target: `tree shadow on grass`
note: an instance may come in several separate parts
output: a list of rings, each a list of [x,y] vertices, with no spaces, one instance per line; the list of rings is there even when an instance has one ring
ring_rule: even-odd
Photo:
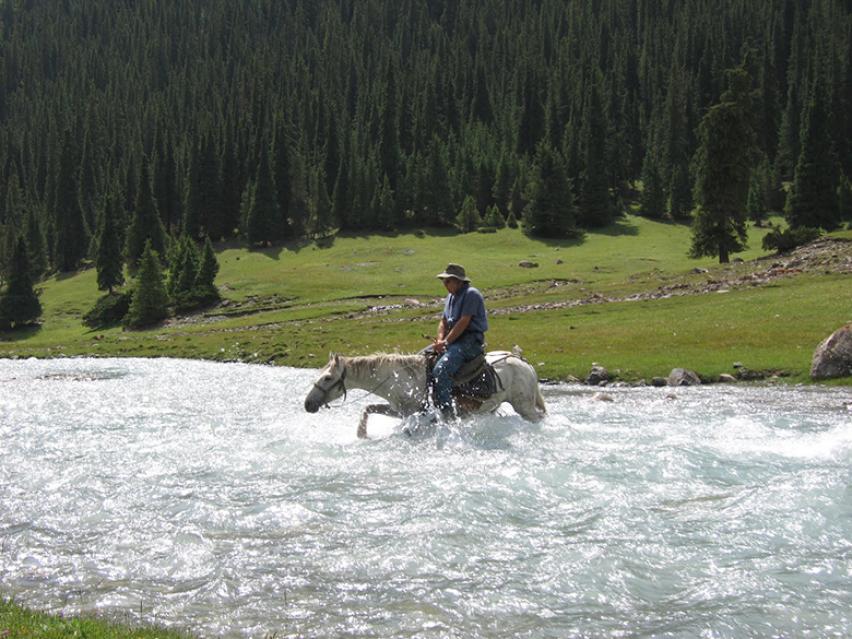
[[[6,330],[0,330],[0,343],[12,343],[25,341],[37,335],[42,329],[41,324],[29,324],[26,325]]]
[[[300,251],[313,244],[313,240],[309,238],[296,240],[264,246],[254,245],[245,245],[247,244],[237,245],[247,249],[249,253],[263,255],[269,258],[277,261],[281,259],[282,254],[288,252],[299,253]]]
[[[614,223],[605,227],[594,229],[594,233],[611,237],[624,236],[638,236],[639,230],[636,225],[625,219],[617,219]]]

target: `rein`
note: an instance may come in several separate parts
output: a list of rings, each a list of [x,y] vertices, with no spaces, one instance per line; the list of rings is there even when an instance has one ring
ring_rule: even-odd
[[[394,377],[395,373],[389,375],[377,385],[371,389],[366,391],[365,394],[348,402],[347,399],[347,390],[345,385],[346,369],[344,365],[340,379],[327,389],[324,388],[316,382],[312,385],[320,390],[327,396],[329,392],[339,386],[343,389],[343,401],[338,406],[342,406],[359,401],[373,394]],[[329,402],[325,402],[322,406],[329,407]]]

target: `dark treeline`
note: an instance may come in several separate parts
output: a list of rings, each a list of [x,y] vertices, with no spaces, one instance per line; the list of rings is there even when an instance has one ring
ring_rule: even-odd
[[[621,211],[637,180],[642,182],[641,210],[648,215],[688,219],[692,210],[699,122],[725,91],[725,70],[741,66],[751,79],[751,113],[755,147],[749,204],[755,212],[784,209],[787,188],[801,179],[823,180],[813,188],[834,207],[826,220],[795,220],[800,225],[830,227],[842,214],[837,194],[852,169],[852,13],[844,0],[536,0],[464,2],[444,0],[0,0],[0,223],[3,260],[9,262],[21,235],[27,241],[33,275],[73,269],[98,254],[101,235],[119,236],[125,260],[135,266],[148,242],[164,256],[173,237],[241,238],[252,246],[332,233],[455,224],[461,214],[496,223],[523,217],[533,231],[557,236],[609,224]],[[814,176],[796,175],[814,127],[815,117],[829,146],[816,149]],[[547,202],[569,202],[555,218]]]

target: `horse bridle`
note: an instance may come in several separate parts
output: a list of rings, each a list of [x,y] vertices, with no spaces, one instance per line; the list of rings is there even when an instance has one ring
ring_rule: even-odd
[[[345,384],[346,369],[344,366],[340,378],[330,386],[328,388],[324,388],[318,383],[320,381],[314,382],[313,386],[323,392],[324,398],[327,397],[330,392],[339,386],[342,390],[344,402],[346,401],[347,391]],[[328,407],[328,401],[325,401],[322,405]]]

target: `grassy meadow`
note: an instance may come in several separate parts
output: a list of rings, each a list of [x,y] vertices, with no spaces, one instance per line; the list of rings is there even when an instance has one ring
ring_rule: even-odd
[[[811,272],[777,279],[765,286],[714,293],[645,299],[660,288],[699,287],[705,282],[744,276],[765,265],[760,243],[764,229],[750,228],[750,250],[738,255],[744,262],[721,267],[712,259],[688,259],[689,228],[628,215],[613,226],[572,241],[533,241],[518,230],[463,234],[440,230],[398,235],[339,236],[324,246],[308,243],[253,251],[225,244],[217,248],[221,268],[216,280],[226,302],[201,314],[176,318],[149,330],[130,331],[117,327],[92,331],[79,320],[99,296],[93,268],[40,283],[43,310],[42,325],[0,337],[0,357],[111,356],[168,356],[320,367],[331,350],[348,354],[420,350],[435,331],[444,290],[435,276],[450,261],[462,263],[492,310],[489,349],[507,349],[518,343],[543,378],[583,377],[595,361],[631,380],[666,374],[674,367],[689,367],[708,377],[731,371],[734,361],[753,369],[784,369],[795,380],[805,380],[814,346],[852,316],[852,277]],[[524,260],[538,264],[533,269],[518,266]],[[596,302],[571,306],[580,300]],[[620,301],[632,296],[641,301]]]

